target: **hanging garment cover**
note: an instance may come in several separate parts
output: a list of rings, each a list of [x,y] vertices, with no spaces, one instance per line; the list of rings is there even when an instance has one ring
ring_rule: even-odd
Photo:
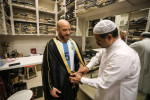
[[[64,60],[62,58],[60,51],[56,45],[57,44],[54,40],[56,39],[53,39],[49,41],[45,49],[43,58],[42,73],[43,84],[45,100],[75,100],[76,96],[77,96],[77,92],[79,88],[78,84],[72,84],[69,80],[70,71],[68,71],[68,69],[65,64]],[[76,46],[76,43],[73,43],[75,48],[76,48],[76,52],[79,51],[79,52],[75,54],[74,58],[74,62],[75,66],[74,70],[77,71],[79,67],[79,62],[83,63],[83,58],[79,59],[81,56],[81,54],[79,50],[77,50],[78,48],[78,46]],[[54,87],[61,91],[60,97],[59,98],[55,98],[50,95],[50,89],[51,91],[53,87]],[[70,41],[74,42],[73,40]]]
[[[146,38],[141,41],[136,42],[130,45],[130,47],[134,49],[139,55],[141,63],[141,66],[140,77],[138,90],[141,92],[146,93],[150,93],[150,45],[149,47],[150,43],[150,39],[148,38]]]

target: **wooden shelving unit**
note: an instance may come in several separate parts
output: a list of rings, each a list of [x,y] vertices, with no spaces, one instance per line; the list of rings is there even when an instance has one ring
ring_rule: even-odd
[[[2,0],[0,0],[0,35],[3,35],[4,33],[4,20],[3,15],[4,17],[3,9],[3,5]]]
[[[14,21],[21,22],[27,22],[32,23],[36,23],[36,21],[31,20],[19,19],[14,19]]]
[[[0,28],[1,32],[0,30],[0,35],[8,35],[12,33],[11,31],[11,27],[10,23],[11,25],[10,18],[9,7],[10,7],[9,3],[6,1],[0,0],[0,17],[1,17],[0,21],[1,23]],[[8,11],[6,14],[6,9]]]
[[[34,7],[27,6],[15,4],[13,2],[12,6],[19,9],[24,9],[36,11],[36,8]]]
[[[6,19],[10,19],[12,35],[16,35],[15,28],[15,24],[16,22],[31,23],[36,25],[36,35],[46,35],[55,36],[52,34],[53,35],[47,34],[42,34],[40,31],[41,25],[45,25],[48,27],[52,27],[56,28],[56,23],[44,22],[40,21],[40,19],[43,15],[43,18],[47,18],[49,20],[48,18],[52,18],[56,22],[61,18],[66,18],[66,14],[73,6],[75,10],[74,13],[74,18],[66,19],[71,23],[75,23],[73,27],[76,26],[75,30],[73,31],[76,31],[74,36],[82,36],[83,43],[82,44],[82,50],[84,50],[86,38],[87,35],[89,30],[89,21],[91,20],[100,19],[105,17],[114,16],[118,15],[132,12],[138,10],[150,7],[150,0],[116,0],[116,2],[112,3],[112,4],[101,7],[96,7],[90,8],[81,13],[76,13],[77,5],[77,0],[75,0],[68,5],[66,5],[66,0],[58,0],[54,1],[50,0],[28,0],[26,1],[30,1],[35,5],[29,6],[25,5],[25,6],[21,4],[21,5],[13,3],[12,4],[12,0],[9,0],[10,10],[10,18],[9,16],[5,16],[4,11],[2,0],[0,0],[1,4],[0,11],[2,18],[2,23],[3,23],[1,27],[3,30],[2,34],[8,35],[11,34],[7,32],[6,24]],[[15,10],[19,10],[20,8],[23,13],[29,12],[35,15],[35,20],[28,20],[24,19],[14,18]],[[119,23],[119,28],[121,28],[128,27],[126,24],[120,25]],[[58,10],[58,5],[59,5],[62,4],[62,9],[60,10]],[[146,23],[145,30],[148,30],[149,27],[147,26],[150,25]],[[132,28],[137,27],[133,25]],[[149,16],[148,21],[149,22],[150,21]],[[129,25],[129,29],[130,27],[131,29],[131,25]],[[30,34],[25,34],[28,35]]]
[[[55,1],[47,0],[32,0],[24,1],[30,4],[32,4],[30,7],[30,5],[18,4],[21,2],[15,3],[14,3],[10,0],[10,4],[11,16],[11,21],[12,35],[40,35],[42,34],[40,30],[43,24],[46,28],[46,26],[51,26],[55,28],[56,24],[54,23],[48,22],[51,21],[50,18],[53,19],[54,22],[56,22],[56,10],[55,6],[56,8],[56,3]],[[16,34],[15,23],[22,23],[33,24],[34,27],[35,25],[36,31],[35,29],[36,34]],[[15,18],[16,16],[14,17],[15,14],[19,14],[21,15],[17,15],[17,18]],[[47,32],[46,36],[47,35],[49,34],[48,32],[48,28],[45,33]],[[18,18],[21,17],[22,17],[23,16],[23,18]],[[26,15],[23,15],[24,13]],[[40,21],[43,20],[42,22]],[[23,0],[22,2],[24,2]]]
[[[55,26],[55,24],[49,23],[39,22],[39,24],[42,24]]]
[[[112,16],[120,14],[122,14],[137,10],[145,8],[148,8],[150,4],[150,1],[148,0],[117,0],[117,1],[109,5],[102,7],[93,9],[85,10],[85,12],[79,13],[77,15],[78,17],[83,18],[86,20],[92,20],[101,18],[105,17]]]
[[[79,20],[82,20],[77,17],[76,16],[75,10],[76,8],[76,0],[71,1],[71,0],[70,1],[64,0],[57,0],[57,9],[58,7],[57,12],[57,20],[63,19],[62,18],[67,20],[71,24],[71,28],[74,30],[72,30],[73,32],[71,33],[74,33],[70,35],[72,36],[82,36],[82,33],[80,27],[82,25],[82,21]],[[73,12],[73,11],[70,11],[74,8],[74,13],[73,14],[67,13],[69,12]],[[59,10],[60,4],[64,7],[60,7],[63,8]],[[70,17],[70,16],[74,16],[75,17]],[[67,4],[68,1],[68,6]]]
[[[89,21],[92,20],[104,18],[104,17],[115,16],[122,14],[128,13],[138,10],[146,8],[149,8],[150,2],[149,0],[117,0],[111,4],[105,6],[99,7],[92,7],[87,9],[81,10],[81,13],[80,10],[78,11],[76,11],[76,15],[83,23],[82,22],[83,28],[82,26],[78,24],[78,26],[82,27],[80,31],[82,32],[82,49],[84,52],[86,43],[86,37],[89,31]],[[119,26],[119,23],[115,22],[117,23],[119,28],[125,28],[129,26],[125,24],[121,26]],[[76,4],[77,0],[75,2]]]
[[[42,12],[46,14],[51,14],[55,15],[55,12],[48,11],[44,10],[39,10],[39,12]]]
[[[140,40],[140,36],[142,32],[147,31],[146,28],[149,22],[148,21],[149,16],[150,18],[149,14],[150,16],[149,12],[149,8],[145,9],[143,9],[136,11],[134,11],[130,13],[130,17],[128,23],[129,21],[128,34],[129,32],[128,36],[129,35],[127,38],[127,43],[130,44],[132,43]]]
[[[75,6],[75,1],[71,2],[68,6],[67,4],[66,8],[69,9],[74,6]]]

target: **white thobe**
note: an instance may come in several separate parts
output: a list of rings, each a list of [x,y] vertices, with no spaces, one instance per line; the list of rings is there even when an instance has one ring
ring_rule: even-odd
[[[136,42],[130,45],[130,47],[132,47],[139,55],[141,63],[141,69],[140,76],[139,85],[139,89],[138,87],[139,91],[140,91],[144,93],[150,93],[150,38],[146,38],[141,41]]]
[[[96,55],[96,56],[92,58],[90,62],[87,66],[89,68],[90,68],[95,65],[100,63],[98,78],[91,79],[83,77],[81,78],[81,82],[88,85],[96,87],[97,89],[96,88],[95,100],[136,100],[137,94],[138,83],[140,71],[140,62],[138,54],[123,41],[119,38],[108,48],[100,50]]]

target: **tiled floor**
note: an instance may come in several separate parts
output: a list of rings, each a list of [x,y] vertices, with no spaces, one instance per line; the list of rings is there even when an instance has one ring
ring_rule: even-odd
[[[25,79],[24,82],[27,82],[27,89],[30,89],[31,87],[42,86],[42,82],[41,71],[38,71],[38,76],[28,80]],[[137,100],[145,100],[146,95],[141,93],[138,93]],[[40,97],[42,98],[34,99],[37,100],[44,100],[44,97]]]
[[[41,71],[38,71],[37,73],[37,77],[35,77],[31,79],[27,80],[28,79],[24,79],[24,82],[28,83],[27,84],[27,89],[29,89],[33,87],[42,86],[42,82]],[[35,100],[44,100],[44,97],[40,97],[42,98],[34,99]]]

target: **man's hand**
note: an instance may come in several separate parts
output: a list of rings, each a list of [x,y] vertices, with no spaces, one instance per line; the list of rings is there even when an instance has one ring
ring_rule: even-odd
[[[76,72],[80,73],[85,74],[89,71],[88,67],[85,66],[84,68],[83,65],[80,65],[80,67],[78,71]]]
[[[57,89],[58,88],[53,87],[53,88],[50,92],[50,93],[53,97],[58,98],[59,96],[55,93],[60,93],[62,92]]]
[[[82,78],[80,73],[77,72],[72,74],[71,75],[69,78],[72,84],[73,83],[79,83],[81,79]]]

